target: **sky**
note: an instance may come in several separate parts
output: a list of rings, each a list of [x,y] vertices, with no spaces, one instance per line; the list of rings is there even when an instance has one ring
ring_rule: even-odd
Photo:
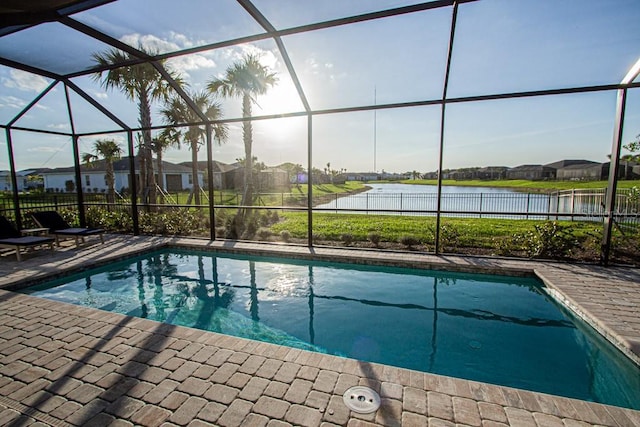
[[[459,6],[447,96],[451,98],[619,83],[640,56],[640,2],[633,0],[549,0],[484,0]],[[442,97],[452,10],[448,7],[288,36],[282,39],[311,108],[317,111],[382,104],[433,100]],[[563,159],[582,159],[605,162],[611,150],[616,98],[615,91],[448,104],[446,108],[443,168],[544,164]],[[313,167],[352,171],[427,172],[438,168],[441,112],[439,105],[344,113],[316,114],[313,118],[312,148]],[[130,45],[165,52],[261,33],[261,29],[235,1],[121,0],[72,16]],[[277,84],[255,102],[252,113],[257,116],[305,111],[274,40],[263,40],[169,59],[165,66],[188,82],[190,91],[199,91],[247,53],[259,55],[261,63],[277,74]],[[93,66],[92,54],[105,51],[107,46],[57,23],[48,23],[0,39],[0,55],[64,74]],[[255,4],[277,29],[415,3],[410,0],[346,0],[342,2],[302,0],[253,0]],[[254,156],[271,167],[288,161],[307,166],[307,117],[296,117],[254,121]],[[11,134],[17,170],[73,165],[70,137],[13,130]],[[51,83],[48,79],[0,65],[0,122],[6,124]],[[64,87],[59,83],[18,121],[15,126],[65,132],[71,132]],[[137,106],[118,91],[104,89],[95,75],[71,80],[131,127],[138,126]],[[70,91],[74,127],[78,133],[117,130],[118,126]],[[240,124],[231,123],[228,141],[214,147],[214,159],[230,164],[244,156]],[[623,140],[630,143],[640,132],[640,87],[629,91]],[[125,147],[125,132],[80,138],[80,152],[91,152],[96,138],[113,138]],[[224,119],[241,117],[241,100],[220,98]],[[165,159],[172,162],[190,161],[191,154],[187,147],[166,151]],[[0,135],[0,169],[9,169],[5,135]],[[163,106],[159,101],[152,106],[154,126],[164,124],[160,112]],[[206,160],[206,150],[200,149],[199,159]]]

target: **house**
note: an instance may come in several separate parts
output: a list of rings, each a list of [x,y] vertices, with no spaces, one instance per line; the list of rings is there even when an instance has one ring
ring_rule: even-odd
[[[506,171],[506,178],[510,179],[537,180],[554,179],[556,170],[555,168],[542,165],[521,165],[510,169]]]
[[[244,178],[244,169],[243,165],[237,162],[232,164],[228,164],[214,160],[212,163],[213,177],[213,184],[215,189],[222,189],[237,190],[243,188]],[[290,186],[290,181],[289,172],[283,169],[275,167],[267,167],[258,171],[254,172],[254,181],[257,189],[260,190],[280,188]],[[198,168],[205,176],[207,172],[207,161],[198,161]],[[180,164],[191,169],[191,162],[184,162]]]
[[[492,180],[505,179],[507,171],[510,168],[503,166],[489,166],[487,167],[483,167],[476,170],[474,175],[474,179],[483,180]]]
[[[604,165],[601,163],[585,160],[566,160],[546,165],[548,166],[556,168],[556,179],[561,180],[599,180],[604,179]]]
[[[162,161],[162,169],[164,188],[168,191],[180,191],[193,188],[192,169],[183,166]],[[65,167],[48,170],[42,173],[45,191],[66,192],[75,191],[75,167]],[[106,192],[107,188],[105,168],[106,162],[101,159],[89,165],[80,165],[83,192]],[[115,189],[119,191],[131,188],[131,179],[128,159],[121,159],[113,162],[115,183]],[[198,182],[202,186],[204,182],[203,173],[198,173]],[[139,165],[136,165],[136,179],[139,175]],[[154,161],[154,171],[158,171],[156,159]],[[159,178],[156,174],[156,181],[160,183]]]
[[[239,183],[237,188],[236,184],[236,175],[242,176],[242,166],[237,163],[232,164],[228,164],[214,160],[212,161],[213,179],[213,183],[214,189],[232,189],[239,188],[243,185],[241,180]],[[208,172],[207,161],[198,161],[197,167],[199,171],[203,173],[206,178]],[[192,162],[189,161],[178,164],[191,169]]]
[[[382,175],[376,172],[346,172],[346,181],[376,181],[382,179]]]
[[[26,191],[40,187],[42,187],[42,180],[40,170],[33,169],[16,172],[17,184],[17,188],[19,192]],[[0,173],[0,191],[13,191],[11,172],[3,169]]]

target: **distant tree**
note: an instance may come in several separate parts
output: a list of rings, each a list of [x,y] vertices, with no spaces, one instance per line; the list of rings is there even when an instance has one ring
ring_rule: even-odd
[[[105,169],[107,188],[107,203],[115,203],[115,178],[113,162],[121,158],[122,149],[114,139],[98,139],[94,144],[94,153],[83,153],[82,158],[84,164],[90,167],[96,160],[104,159],[105,163]]]
[[[638,134],[635,138],[635,140],[625,145],[623,147],[631,153],[632,153],[630,159],[631,161],[640,162],[640,134]]]

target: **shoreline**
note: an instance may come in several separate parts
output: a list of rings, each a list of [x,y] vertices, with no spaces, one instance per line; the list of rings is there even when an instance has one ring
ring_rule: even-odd
[[[509,189],[514,191],[523,192],[549,193],[558,191],[578,189],[583,190],[589,190],[606,189],[608,185],[607,181],[541,181],[519,180],[443,180],[442,186],[477,187],[496,188]],[[437,186],[437,180],[400,180],[398,181],[368,181],[365,183],[394,184],[421,185]],[[626,181],[618,181],[617,186],[618,189],[629,189],[635,187],[640,187],[640,180],[630,180]]]

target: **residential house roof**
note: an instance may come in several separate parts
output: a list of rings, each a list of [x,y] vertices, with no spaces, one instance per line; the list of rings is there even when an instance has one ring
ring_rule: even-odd
[[[106,162],[104,159],[100,159],[91,163],[90,165],[81,164],[80,169],[82,173],[95,172],[104,172],[106,169]],[[191,169],[185,166],[163,161],[162,165],[164,173],[190,173]],[[129,163],[129,158],[113,161],[114,171],[121,171],[128,172],[130,168]],[[60,167],[62,168],[49,169],[46,173],[56,174],[57,173],[74,173],[74,167]],[[136,171],[139,171],[139,163],[136,157]],[[155,170],[157,170],[157,160],[154,159]]]

